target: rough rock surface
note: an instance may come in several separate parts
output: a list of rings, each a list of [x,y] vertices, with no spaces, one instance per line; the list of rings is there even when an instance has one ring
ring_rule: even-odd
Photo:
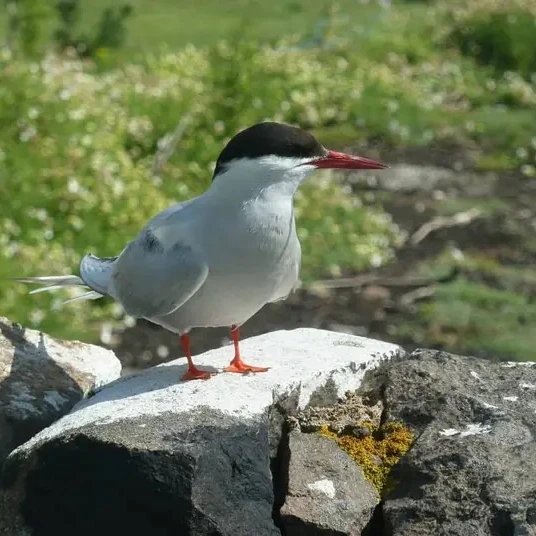
[[[313,521],[321,534],[360,534],[341,527],[322,529],[322,508],[335,508],[334,504],[313,501],[338,493],[340,485],[329,472],[340,451],[321,464],[314,459],[336,446],[312,435],[304,441],[323,441],[325,448],[302,447],[302,471],[291,464],[289,478],[286,483],[285,444],[280,433],[288,414],[305,416],[304,424],[316,428],[317,411],[299,413],[297,409],[332,404],[347,391],[358,389],[363,403],[356,411],[382,422],[403,421],[415,434],[415,442],[391,473],[384,495],[365,531],[368,536],[536,536],[536,364],[508,364],[423,350],[397,358],[404,353],[396,346],[348,335],[308,329],[273,333],[244,341],[243,350],[248,360],[273,367],[267,374],[245,376],[219,374],[207,382],[177,382],[186,365],[173,362],[115,382],[76,406],[73,411],[15,450],[5,462],[0,491],[0,534],[4,536],[93,535],[96,531],[131,535],[273,535],[281,533],[271,517],[286,500],[282,520],[293,534],[311,534]],[[198,365],[222,367],[230,360],[231,348],[223,348],[198,357]],[[365,521],[368,502],[352,502],[346,521],[359,510]],[[334,412],[335,431],[345,433],[347,421]],[[300,450],[290,433],[290,453]],[[350,498],[356,491],[349,488],[344,494]],[[359,476],[345,482],[349,487]],[[306,486],[309,495],[298,490]],[[335,521],[336,514],[325,514]]]
[[[120,362],[111,351],[78,342],[58,341],[36,331],[24,328],[0,317],[0,466],[7,455],[16,447],[65,414],[84,396],[94,389],[119,377],[121,369]]]
[[[417,536],[433,534],[455,536],[536,536],[536,363],[500,363],[428,350],[420,350],[400,361],[395,361],[373,375],[374,381],[381,379],[386,419],[403,421],[417,432],[417,440],[391,474],[392,487],[383,504],[383,536]]]
[[[285,502],[280,512],[285,536],[358,536],[368,523],[380,499],[375,489],[365,478],[362,470],[354,461],[331,440],[314,434],[303,434],[299,432],[291,432],[289,438],[288,488]]]
[[[289,427],[308,433],[315,432],[321,430],[322,426],[326,425],[329,430],[337,434],[346,434],[355,435],[358,437],[362,435],[361,430],[363,422],[373,423],[375,429],[380,428],[383,411],[383,404],[380,399],[374,404],[366,403],[359,394],[349,392],[345,398],[340,400],[337,404],[330,406],[310,406],[301,411],[295,416],[289,417]]]
[[[272,519],[274,499],[270,462],[275,458],[286,413],[306,406],[334,403],[344,392],[358,388],[366,371],[401,351],[397,346],[354,336],[311,329],[275,332],[243,341],[242,350],[248,361],[273,367],[267,373],[254,375],[217,374],[208,381],[178,382],[185,369],[184,362],[172,362],[117,381],[81,403],[68,415],[13,452],[5,463],[0,498],[0,534],[17,535],[30,530],[33,536],[69,534],[88,535],[105,529],[109,534],[164,535],[170,534],[256,536],[280,534]],[[196,365],[222,368],[229,362],[232,352],[229,347],[211,351],[196,358]]]

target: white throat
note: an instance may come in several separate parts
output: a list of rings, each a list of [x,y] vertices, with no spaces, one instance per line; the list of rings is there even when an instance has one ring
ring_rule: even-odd
[[[270,198],[284,198],[291,199],[302,181],[315,169],[313,165],[307,165],[311,158],[301,158],[281,157],[272,155],[253,159],[246,158],[235,160],[227,164],[227,168],[216,176],[208,192],[213,195],[244,201],[261,197]]]

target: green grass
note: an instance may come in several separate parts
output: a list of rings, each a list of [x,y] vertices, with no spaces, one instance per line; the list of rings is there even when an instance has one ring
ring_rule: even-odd
[[[133,15],[128,22],[128,36],[123,55],[142,54],[156,52],[163,47],[173,51],[191,43],[197,46],[212,45],[232,35],[240,35],[247,39],[263,41],[273,41],[293,35],[314,36],[316,24],[324,18],[332,5],[337,5],[340,20],[357,32],[369,28],[383,18],[384,12],[373,5],[362,5],[352,0],[342,0],[335,3],[328,0],[279,0],[275,2],[266,2],[262,0],[199,0],[194,2],[189,0],[126,0],[134,9]],[[85,0],[80,3],[82,12],[80,33],[88,33],[98,21],[103,9],[118,4],[105,0]],[[56,24],[53,15],[45,20],[43,31],[44,36],[50,36]],[[0,15],[0,28],[5,32],[6,16],[2,11]]]
[[[454,265],[459,269],[460,275],[453,281],[439,285],[437,291],[432,300],[419,306],[416,314],[398,326],[397,336],[408,337],[417,342],[442,347],[454,352],[467,353],[498,359],[529,360],[536,361],[536,303],[533,298],[536,292],[536,272],[532,267],[504,265],[488,255],[466,251],[463,256],[455,255],[448,249],[435,258],[425,261],[416,267],[415,274],[440,279],[451,272]]]
[[[439,200],[434,203],[434,208],[437,214],[444,216],[449,216],[475,208],[478,209],[483,216],[487,217],[502,213],[504,213],[511,208],[508,202],[498,197],[478,198],[449,197],[449,198]]]
[[[400,326],[398,330],[398,336],[410,336],[414,340],[440,346],[456,352],[473,354],[497,359],[536,360],[536,304],[523,294],[495,288],[488,284],[478,283],[462,278],[457,281],[440,286],[433,301],[420,306],[417,317]]]

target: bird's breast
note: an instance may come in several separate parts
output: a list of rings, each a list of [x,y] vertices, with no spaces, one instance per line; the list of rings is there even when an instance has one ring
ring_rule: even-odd
[[[222,224],[212,231],[210,238],[211,243],[208,251],[209,277],[207,283],[220,284],[230,292],[239,293],[246,299],[249,295],[255,300],[264,299],[268,302],[283,280],[287,282],[292,275],[296,279],[301,255],[300,246],[297,238],[292,205],[280,207],[271,205],[267,207],[260,204],[244,207],[232,217],[222,218]]]
[[[236,270],[241,268],[253,271],[275,268],[281,261],[283,256],[290,251],[297,241],[293,211],[291,203],[270,204],[259,201],[252,201],[243,204],[218,218],[217,225],[207,233],[210,237],[211,247],[207,249],[206,254],[210,257],[209,264],[214,266],[214,270],[227,269],[229,264],[234,266]]]
[[[209,272],[205,283],[184,305],[162,322],[179,330],[192,327],[211,326],[222,326],[243,323],[267,303],[287,296],[297,281],[301,254],[292,212],[282,213],[266,212],[259,214],[243,212],[234,214],[226,214],[219,218],[213,218],[218,224],[202,230],[197,241],[208,264]]]

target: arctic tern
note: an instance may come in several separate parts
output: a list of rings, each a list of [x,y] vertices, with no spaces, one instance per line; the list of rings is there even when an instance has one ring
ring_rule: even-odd
[[[116,258],[100,258],[90,254],[82,258],[78,275],[21,278],[19,281],[44,285],[33,293],[68,286],[86,287],[89,291],[79,298],[90,299],[108,296],[119,302],[129,315],[148,320],[178,334],[189,366],[181,380],[208,379],[212,373],[197,368],[192,361],[188,332],[193,328],[228,326],[234,343],[234,357],[225,371],[241,373],[264,372],[268,368],[246,364],[241,357],[239,347],[239,327],[266,304],[285,299],[298,282],[301,254],[293,210],[293,197],[299,186],[310,173],[318,169],[384,169],[386,165],[370,159],[327,150],[309,133],[299,128],[275,122],[262,122],[239,132],[226,144],[217,161],[211,185],[201,196],[174,205],[154,217]]]

